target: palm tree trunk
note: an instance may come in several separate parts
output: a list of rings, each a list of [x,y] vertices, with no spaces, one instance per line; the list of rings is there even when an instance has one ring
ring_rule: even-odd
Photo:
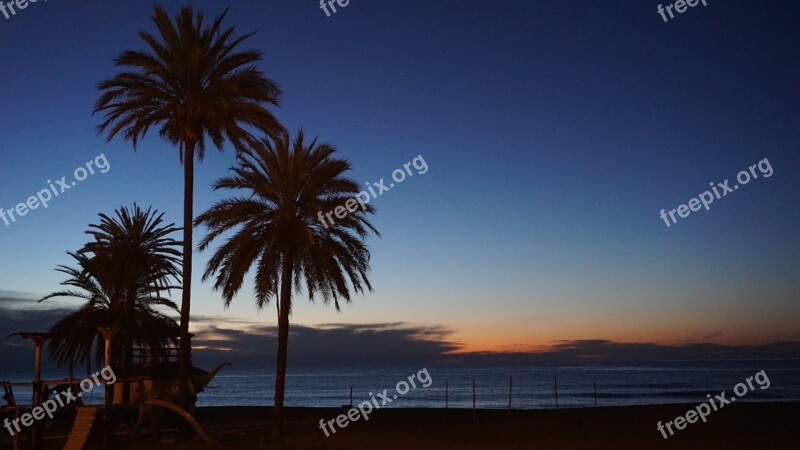
[[[182,281],[182,298],[181,305],[178,379],[179,400],[184,407],[188,406],[189,399],[188,390],[188,382],[191,365],[191,345],[189,333],[192,272],[193,227],[193,174],[195,143],[192,139],[187,139],[183,142],[184,184],[184,212],[183,231],[184,235],[182,260],[183,264]]]
[[[292,257],[288,251],[285,255],[282,271],[281,291],[279,307],[278,330],[278,345],[276,369],[275,394],[274,418],[273,437],[281,441],[284,437],[283,422],[283,409],[285,389],[285,382],[287,367],[289,324],[289,316],[291,300],[292,270]]]
[[[125,307],[125,314],[123,319],[125,328],[124,359],[124,364],[123,375],[125,378],[122,389],[122,404],[131,404],[130,397],[130,379],[132,375],[133,361],[133,344],[134,340],[133,335],[135,308],[136,295],[135,288],[129,285],[127,291],[127,297]]]

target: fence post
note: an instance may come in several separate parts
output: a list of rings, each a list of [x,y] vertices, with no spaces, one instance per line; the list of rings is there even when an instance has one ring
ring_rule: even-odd
[[[472,382],[473,412],[473,423],[476,423],[476,384],[474,378],[473,378]]]
[[[555,398],[556,408],[559,408],[558,397],[558,393],[557,376],[554,376],[554,386]]]
[[[512,403],[512,393],[513,379],[513,375],[510,375],[509,380],[509,385],[508,406],[508,416],[510,417],[511,413]]]

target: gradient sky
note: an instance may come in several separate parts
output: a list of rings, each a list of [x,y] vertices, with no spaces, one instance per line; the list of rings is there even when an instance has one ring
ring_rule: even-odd
[[[773,1],[766,3],[708,1],[665,24],[656,11],[657,2],[431,1],[354,1],[328,19],[314,0],[233,1],[226,23],[243,32],[258,31],[246,44],[266,53],[261,68],[284,89],[281,106],[273,111],[290,131],[300,129],[336,145],[353,166],[352,179],[372,183],[421,154],[430,171],[410,178],[374,201],[379,239],[370,239],[374,292],[357,298],[340,312],[296,298],[292,322],[309,326],[333,323],[362,324],[396,322],[451,330],[450,338],[465,350],[522,351],[546,348],[562,340],[605,339],[618,342],[758,344],[799,339],[800,307],[800,155],[800,55],[797,1]],[[151,2],[39,1],[7,20],[0,14],[0,208],[9,209],[96,156],[104,153],[112,169],[94,176],[8,227],[0,221],[0,291],[35,298],[57,289],[62,276],[53,269],[86,241],[85,229],[98,215],[135,202],[164,211],[169,222],[182,222],[182,174],[177,150],[151,134],[136,151],[120,138],[108,143],[93,130],[101,118],[92,115],[97,82],[116,73],[111,60],[124,48],[143,48],[136,31],[150,30]],[[198,277],[210,253],[195,255],[193,313],[236,327],[236,320],[274,326],[275,309],[255,310],[250,284],[226,311],[218,295]],[[668,228],[658,214],[705,192],[710,182],[721,182],[767,157],[774,176],[758,179]],[[234,162],[231,147],[223,153],[212,152],[197,166],[195,211],[203,211],[223,195],[208,188]],[[210,16],[222,11],[225,2],[193,1]]]

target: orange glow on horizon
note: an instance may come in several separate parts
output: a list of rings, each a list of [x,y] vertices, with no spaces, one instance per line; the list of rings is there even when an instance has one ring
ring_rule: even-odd
[[[480,322],[473,318],[462,318],[458,326],[434,324],[454,331],[437,337],[418,336],[423,340],[427,338],[439,339],[458,348],[447,353],[453,355],[469,353],[542,353],[553,352],[559,344],[575,341],[607,341],[619,344],[648,344],[677,347],[701,343],[732,346],[759,345],[797,339],[790,323],[782,324],[773,322],[768,334],[756,323],[746,325],[729,323],[725,320],[705,320],[701,317],[662,317],[649,322],[628,320],[631,317],[597,316],[571,316],[541,317],[538,323],[523,316],[517,316],[512,320],[484,317]],[[202,345],[194,348],[227,351],[235,351],[228,343],[233,339],[213,328],[201,326],[193,329]],[[226,323],[223,318],[220,328],[267,335],[272,334],[245,320],[236,320]],[[331,324],[306,324],[298,323],[294,325],[318,328],[330,327]],[[414,325],[405,321],[400,327]]]

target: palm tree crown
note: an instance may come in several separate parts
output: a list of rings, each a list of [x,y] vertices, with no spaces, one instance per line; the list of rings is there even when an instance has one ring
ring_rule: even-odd
[[[90,224],[87,233],[95,239],[85,244],[80,253],[93,255],[85,261],[94,274],[107,278],[106,283],[111,286],[135,286],[144,284],[155,288],[169,286],[175,280],[180,278],[181,243],[170,236],[180,229],[171,224],[163,225],[163,213],[158,213],[149,208],[145,211],[135,204],[131,208],[125,207],[116,210],[114,218],[100,213],[100,224]]]
[[[59,365],[68,367],[71,373],[77,366],[85,366],[86,370],[103,364],[104,339],[97,327],[119,326],[123,335],[129,335],[137,345],[147,347],[155,356],[172,344],[179,328],[175,321],[159,309],[177,310],[177,304],[160,296],[161,288],[154,288],[150,285],[141,285],[136,293],[133,319],[124,320],[127,312],[124,288],[105,284],[90,271],[87,256],[79,253],[68,253],[77,261],[77,267],[59,266],[57,270],[67,275],[67,279],[61,283],[66,289],[46,295],[41,301],[58,297],[68,297],[84,300],[85,304],[53,325],[49,331],[54,335],[48,344],[50,355]],[[114,367],[120,367],[124,363],[123,340],[113,340],[112,351]]]
[[[251,150],[240,154],[230,176],[219,179],[214,185],[214,190],[227,189],[245,191],[250,195],[222,200],[196,218],[195,225],[205,224],[209,231],[199,245],[200,250],[206,250],[211,242],[229,230],[239,228],[212,256],[203,277],[204,281],[216,274],[214,288],[220,290],[227,307],[242,285],[247,271],[255,265],[255,290],[257,305],[262,308],[279,292],[281,271],[286,267],[291,271],[296,289],[303,288],[312,301],[318,293],[326,304],[332,299],[336,308],[340,309],[339,298],[351,301],[351,289],[356,292],[371,288],[367,275],[369,268],[369,252],[363,241],[370,231],[380,235],[367,218],[367,213],[374,213],[374,208],[367,204],[328,226],[319,220],[319,213],[331,211],[353,199],[359,191],[358,183],[341,175],[351,168],[347,161],[331,157],[336,148],[328,144],[306,143],[302,130],[291,144],[287,134],[275,139],[275,145],[265,139]]]
[[[227,13],[227,9],[208,26],[204,26],[204,15],[187,6],[181,9],[173,22],[162,7],[156,5],[152,19],[159,32],[158,38],[142,30],[139,35],[150,51],[125,50],[116,59],[114,64],[127,70],[97,84],[102,93],[96,103],[95,112],[104,112],[104,121],[97,127],[101,133],[106,133],[109,140],[122,131],[125,140],[131,140],[135,146],[151,127],[158,126],[160,136],[177,145],[190,141],[197,145],[197,156],[201,161],[205,152],[205,137],[209,138],[220,151],[226,138],[238,148],[256,140],[244,126],[251,126],[269,135],[282,128],[264,105],[278,105],[281,92],[275,83],[267,78],[254,64],[261,60],[262,53],[255,50],[237,51],[237,47],[254,33],[235,37],[235,27],[222,29],[222,22]]]

